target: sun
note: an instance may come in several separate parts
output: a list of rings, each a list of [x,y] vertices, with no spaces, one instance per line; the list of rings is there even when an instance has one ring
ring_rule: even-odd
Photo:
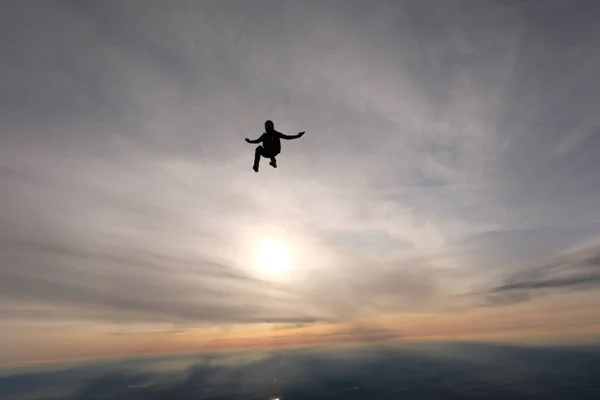
[[[272,238],[267,238],[259,242],[256,249],[255,258],[256,266],[261,275],[270,278],[282,278],[289,272],[291,265],[291,252],[289,246],[283,241]]]

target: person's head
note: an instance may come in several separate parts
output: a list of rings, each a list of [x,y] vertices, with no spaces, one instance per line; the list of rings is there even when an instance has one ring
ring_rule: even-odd
[[[272,131],[274,128],[274,124],[271,120],[267,120],[265,123],[265,127],[266,131]]]

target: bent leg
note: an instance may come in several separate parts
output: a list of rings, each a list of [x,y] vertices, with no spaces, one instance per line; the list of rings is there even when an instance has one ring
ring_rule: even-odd
[[[276,157],[279,153],[280,152],[273,151],[265,152],[267,151],[263,152],[263,156],[270,159],[270,163],[269,163],[273,168],[277,168],[277,164]]]
[[[263,148],[262,146],[258,146],[255,150],[255,152],[253,168],[256,171],[254,172],[258,172],[259,166],[260,158],[263,152]]]

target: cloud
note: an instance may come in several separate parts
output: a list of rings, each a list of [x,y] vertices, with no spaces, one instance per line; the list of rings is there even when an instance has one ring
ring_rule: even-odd
[[[271,335],[263,337],[222,338],[210,340],[205,344],[209,347],[224,348],[238,348],[264,346],[274,346],[272,347],[287,346],[330,345],[349,343],[374,343],[379,342],[383,343],[403,338],[402,333],[392,329],[380,328],[362,328],[351,328],[331,331],[326,333],[312,332],[304,333],[300,331],[289,335]]]
[[[10,39],[0,71],[0,276],[1,324],[68,320],[89,323],[173,324],[310,323],[350,320],[364,316],[445,309],[497,273],[508,277],[486,288],[497,303],[522,302],[544,292],[596,284],[595,254],[586,261],[555,260],[564,270],[555,270],[551,263],[528,269],[549,255],[597,235],[600,219],[598,108],[600,54],[596,44],[598,7],[592,1],[580,6],[561,1],[529,2],[496,2],[376,1],[374,6],[352,0],[336,2],[199,2],[168,4],[109,1],[101,6],[74,1],[38,4],[12,1],[0,16],[4,36]],[[294,269],[288,282],[266,282],[252,261],[254,243],[269,235],[288,242],[294,256]],[[267,117],[283,132],[307,131],[301,141],[285,142],[278,169],[251,170],[253,149],[242,138],[258,136]]]
[[[516,283],[508,284],[499,287],[494,291],[499,292],[523,289],[533,289],[556,288],[567,288],[571,286],[595,286],[600,284],[600,276],[581,276],[577,277],[574,277],[541,281],[524,281]]]
[[[593,289],[600,286],[600,244],[596,242],[591,242],[561,254],[544,264],[534,267],[521,269],[504,278],[502,283],[489,290],[485,295],[493,304],[499,305],[516,303],[530,300],[549,291],[580,291]]]
[[[315,319],[294,310],[293,300],[274,285],[261,281],[235,269],[209,260],[198,258],[170,257],[132,248],[114,249],[108,253],[79,248],[74,244],[4,241],[2,247],[7,261],[20,265],[18,269],[5,270],[1,271],[0,296],[8,305],[15,301],[27,312],[27,305],[43,304],[48,307],[58,307],[58,318],[99,318],[107,320],[129,321],[258,322],[309,322]],[[262,305],[267,298],[271,300],[278,299],[278,304],[266,307]],[[46,317],[51,317],[54,313],[49,309]]]

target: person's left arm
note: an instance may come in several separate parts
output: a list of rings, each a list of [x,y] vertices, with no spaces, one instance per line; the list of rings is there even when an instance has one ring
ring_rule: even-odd
[[[279,137],[286,140],[295,139],[299,138],[303,136],[305,132],[300,132],[296,135],[287,135],[280,132],[278,132]]]

